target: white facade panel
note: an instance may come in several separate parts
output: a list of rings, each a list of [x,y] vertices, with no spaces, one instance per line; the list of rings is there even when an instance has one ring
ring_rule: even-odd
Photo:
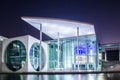
[[[3,65],[2,66],[2,72],[14,72],[8,68],[5,62],[5,52],[8,45],[13,41],[17,40],[21,41],[24,45],[26,49],[26,61],[24,66],[20,69],[15,72],[36,72],[36,71],[31,64],[30,59],[30,49],[34,42],[35,44],[36,42],[39,43],[41,42],[37,39],[31,36],[27,35],[26,36],[22,36],[13,38],[7,39],[3,41],[2,54],[2,59],[1,57]],[[46,52],[47,54],[47,48],[46,50],[47,46],[47,43],[46,45],[43,41],[42,44],[44,50],[45,54],[44,58],[45,57],[44,59],[48,59],[47,58],[46,56],[47,56]],[[45,60],[45,65],[42,71],[46,71],[47,69],[47,60]]]

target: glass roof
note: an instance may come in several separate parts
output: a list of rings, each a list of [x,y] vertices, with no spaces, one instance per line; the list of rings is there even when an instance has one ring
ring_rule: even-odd
[[[68,20],[61,19],[51,18],[34,17],[33,17],[22,17],[22,21],[23,20],[39,30],[40,30],[40,24],[42,24],[42,32],[43,32],[49,36],[54,39],[57,39],[58,38],[58,34],[59,32],[59,37],[61,38],[65,38],[70,37],[77,36],[77,27],[79,27],[79,36],[86,35],[95,34],[94,25],[92,24],[85,23],[76,21]]]

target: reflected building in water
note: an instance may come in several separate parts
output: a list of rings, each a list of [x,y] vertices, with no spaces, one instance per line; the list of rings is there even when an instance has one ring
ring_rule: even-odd
[[[83,74],[71,75],[73,74],[69,75],[71,74],[67,75],[69,74],[63,75],[40,75],[41,79],[39,79],[39,75],[14,75],[16,74],[12,75],[14,74],[10,74],[6,76],[6,78],[5,76],[3,80],[13,80],[13,76],[14,78],[14,80],[119,80],[119,75],[115,76],[113,76],[117,74],[115,74],[112,76],[108,76],[105,74]],[[27,79],[24,78],[27,76],[29,76],[29,78]]]

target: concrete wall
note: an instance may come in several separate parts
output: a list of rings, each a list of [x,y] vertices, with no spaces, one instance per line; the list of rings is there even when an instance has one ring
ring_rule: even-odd
[[[6,66],[4,54],[5,55],[5,50],[6,50],[6,48],[11,41],[17,40],[21,41],[25,45],[25,48],[26,48],[26,53],[28,49],[27,48],[28,37],[27,36],[20,36],[21,37],[9,38],[9,39],[5,39],[2,44],[4,45],[2,46],[2,62],[3,64],[2,64],[2,70],[3,72],[13,72],[12,71],[8,69],[8,67]],[[26,72],[27,71],[27,61],[26,61],[26,63],[22,69],[18,70],[18,72]],[[27,55],[26,58],[27,58]],[[27,59],[26,59],[27,60]]]
[[[3,47],[1,46],[0,48],[2,51],[0,55],[1,63],[3,62],[2,66],[0,66],[0,69],[4,72],[12,72],[11,69],[10,71],[6,65],[5,60],[4,62],[5,58],[4,57],[6,48],[10,42],[15,41],[13,40],[18,40],[22,42],[25,46],[26,50],[26,61],[24,66],[22,66],[24,67],[15,72],[36,72],[35,68],[34,70],[33,68],[30,61],[30,54],[29,56],[31,46],[34,44],[32,43],[39,42],[37,43],[41,42],[37,39],[29,35],[25,35],[27,36],[22,36],[18,37],[10,38],[3,41]],[[45,53],[45,57],[46,55],[45,59],[46,63],[45,61],[45,66],[43,70],[41,71],[46,71],[47,70],[47,66],[48,66],[47,64],[48,62],[47,63],[48,59],[47,55],[48,57],[47,52],[47,44],[43,42],[42,41],[42,46],[43,46]]]
[[[2,42],[0,40],[0,65],[2,64]],[[0,71],[1,73],[2,69],[2,66],[0,66]]]
[[[103,60],[102,65],[102,70],[108,70],[112,67],[118,64],[120,64],[120,61],[110,61],[104,62]]]

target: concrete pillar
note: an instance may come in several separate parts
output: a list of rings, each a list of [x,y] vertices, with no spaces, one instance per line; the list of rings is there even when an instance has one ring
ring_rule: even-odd
[[[41,71],[41,64],[42,66],[41,62],[41,59],[42,55],[41,57],[42,49],[42,43],[41,45],[42,41],[42,24],[40,24],[40,57],[39,55],[40,62],[38,63],[40,63],[39,67],[39,71]]]
[[[59,57],[60,53],[60,44],[59,35],[59,31],[58,34],[58,66],[57,66],[59,70],[60,63],[59,62],[60,60],[59,59],[60,55]]]

